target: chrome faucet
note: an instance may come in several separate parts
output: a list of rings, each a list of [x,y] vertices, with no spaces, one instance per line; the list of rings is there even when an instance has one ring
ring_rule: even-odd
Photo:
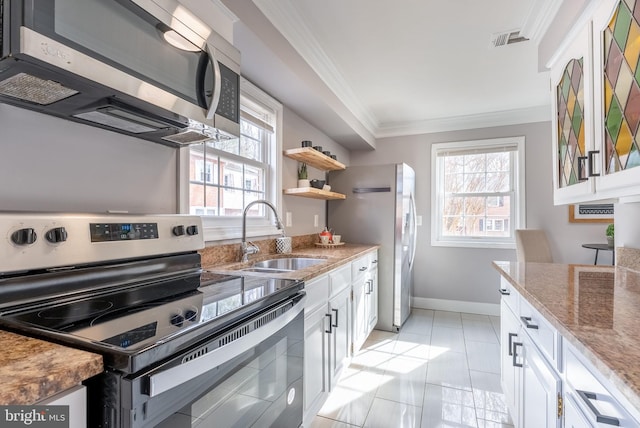
[[[255,204],[260,203],[267,205],[273,212],[275,216],[276,220],[276,227],[282,231],[282,235],[285,236],[284,227],[273,204],[266,200],[256,200],[249,203],[245,208],[243,212],[242,225],[242,244],[241,242],[242,257],[241,262],[248,262],[248,255],[259,253],[259,248],[254,244],[246,241],[246,219],[249,208]]]

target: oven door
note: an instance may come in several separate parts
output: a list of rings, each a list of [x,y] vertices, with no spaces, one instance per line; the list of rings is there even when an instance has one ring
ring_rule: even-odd
[[[303,409],[303,347],[304,291],[293,298],[248,320],[235,328],[171,359],[168,363],[149,371],[121,381],[120,419],[122,427],[169,427],[173,428],[192,427],[298,427],[302,425]]]

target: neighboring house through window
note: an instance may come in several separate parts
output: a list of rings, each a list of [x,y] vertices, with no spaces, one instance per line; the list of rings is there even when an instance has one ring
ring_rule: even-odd
[[[496,139],[432,144],[432,192],[435,202],[432,206],[432,245],[447,246],[515,248],[514,230],[524,226],[524,137],[513,137]]]

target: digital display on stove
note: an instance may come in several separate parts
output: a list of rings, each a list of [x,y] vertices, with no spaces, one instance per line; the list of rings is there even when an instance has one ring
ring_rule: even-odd
[[[102,341],[122,348],[126,348],[130,346],[143,341],[156,335],[157,327],[157,321],[136,328],[104,340]]]
[[[90,223],[91,235],[91,242],[126,241],[131,240],[158,239],[158,228],[157,223]]]

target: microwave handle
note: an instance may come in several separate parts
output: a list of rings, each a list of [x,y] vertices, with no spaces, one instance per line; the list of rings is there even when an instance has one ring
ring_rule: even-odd
[[[213,49],[207,44],[206,49],[202,52],[196,73],[196,94],[198,99],[198,103],[204,108],[207,109],[206,116],[207,119],[213,119],[219,102],[221,90],[221,77],[219,64],[213,53]],[[205,78],[208,64],[211,64],[214,70],[213,77],[213,95],[210,105],[207,105],[205,90]]]

